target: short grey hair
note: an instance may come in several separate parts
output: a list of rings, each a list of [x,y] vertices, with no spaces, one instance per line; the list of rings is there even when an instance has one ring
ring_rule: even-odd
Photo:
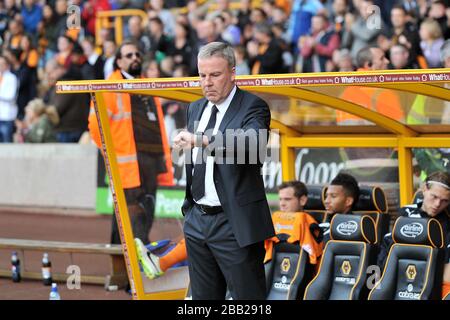
[[[371,49],[375,47],[373,47],[367,46],[369,47],[365,47],[358,51],[357,55],[356,56],[356,64],[358,68],[362,68],[364,67],[366,63],[372,64],[373,56],[372,51]]]
[[[234,51],[232,47],[228,43],[216,42],[211,42],[202,47],[199,51],[197,59],[200,60],[205,59],[213,57],[220,57],[224,59],[228,62],[230,69],[236,67],[236,61]]]
[[[342,48],[344,49],[339,50],[339,57],[340,59],[345,58],[352,58],[350,50],[346,48]]]
[[[444,63],[447,58],[450,57],[450,39],[449,39],[445,41],[440,50],[440,55],[442,63]]]

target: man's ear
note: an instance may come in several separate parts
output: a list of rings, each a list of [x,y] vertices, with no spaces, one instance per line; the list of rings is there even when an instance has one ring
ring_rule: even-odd
[[[349,196],[347,196],[345,202],[346,207],[348,207],[351,211],[354,202],[354,198]]]
[[[428,183],[424,182],[421,187],[420,189],[422,192],[423,193],[427,190],[428,190],[427,184]]]
[[[307,198],[308,200],[307,196],[303,195],[302,197],[301,195],[299,202],[300,200],[300,206],[303,208],[307,202]]]

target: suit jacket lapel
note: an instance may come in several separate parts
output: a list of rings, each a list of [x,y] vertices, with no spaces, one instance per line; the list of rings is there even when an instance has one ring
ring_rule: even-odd
[[[243,97],[243,93],[237,86],[236,91],[236,92],[224,116],[219,127],[219,132],[220,132],[224,133],[226,128],[228,124],[234,117],[238,112],[241,105],[241,101]]]

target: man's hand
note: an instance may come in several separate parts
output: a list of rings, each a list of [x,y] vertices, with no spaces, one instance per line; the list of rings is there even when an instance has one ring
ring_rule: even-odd
[[[174,138],[173,143],[173,147],[176,149],[181,149],[192,148],[194,145],[195,138],[194,134],[191,133],[187,131],[182,131]]]

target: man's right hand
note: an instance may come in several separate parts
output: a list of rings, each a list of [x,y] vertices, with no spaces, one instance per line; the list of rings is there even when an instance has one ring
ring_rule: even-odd
[[[173,140],[173,147],[176,149],[181,149],[192,148],[194,145],[195,138],[194,134],[191,133],[187,131],[181,131]]]

